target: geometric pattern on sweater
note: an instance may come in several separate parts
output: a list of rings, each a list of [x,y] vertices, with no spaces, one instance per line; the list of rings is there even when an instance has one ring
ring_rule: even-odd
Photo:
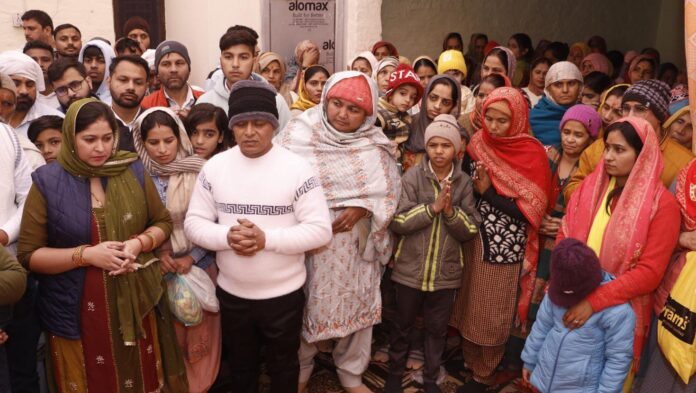
[[[228,214],[247,215],[264,215],[268,216],[289,214],[294,212],[294,206],[292,205],[285,206],[269,205],[245,204],[238,204],[216,203],[216,207],[218,211]]]
[[[207,181],[206,177],[205,172],[201,171],[200,174],[199,178],[204,189],[205,189],[210,192],[212,192],[212,185]]]
[[[302,195],[319,186],[320,186],[320,182],[319,182],[318,178],[317,178],[313,176],[303,183],[297,190],[295,194],[294,201],[298,201],[298,200]]]
[[[480,199],[479,211],[483,219],[481,233],[484,246],[484,260],[493,263],[509,264],[520,263],[524,260],[525,248],[527,239],[526,232],[526,223],[510,216],[490,204],[486,200]]]

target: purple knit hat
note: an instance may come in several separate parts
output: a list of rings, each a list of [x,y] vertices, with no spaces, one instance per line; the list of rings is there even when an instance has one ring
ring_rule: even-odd
[[[548,295],[552,303],[560,307],[569,308],[577,304],[584,299],[602,283],[602,271],[599,259],[593,250],[577,239],[567,238],[558,243],[552,252],[551,257],[550,283],[548,290]]]
[[[596,109],[588,105],[582,104],[576,104],[566,111],[560,123],[559,129],[562,130],[566,122],[570,120],[574,120],[583,124],[592,139],[596,139],[598,135],[600,127],[602,123],[601,119]]]

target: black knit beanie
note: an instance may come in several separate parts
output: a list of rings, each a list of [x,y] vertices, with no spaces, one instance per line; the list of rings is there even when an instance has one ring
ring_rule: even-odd
[[[278,116],[278,112],[276,104],[276,93],[272,86],[263,81],[243,80],[235,83],[232,87],[228,103],[229,128],[232,129],[233,125],[242,121],[262,119],[267,121],[273,125],[274,129],[279,128]]]
[[[627,89],[622,99],[622,104],[626,102],[633,101],[638,102],[650,109],[660,122],[664,122],[669,116],[669,104],[671,97],[671,91],[669,85],[662,81],[653,79],[639,81]]]

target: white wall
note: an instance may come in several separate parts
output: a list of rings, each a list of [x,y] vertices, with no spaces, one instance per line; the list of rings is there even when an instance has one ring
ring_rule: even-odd
[[[382,26],[382,0],[344,0],[345,21],[344,58],[342,63],[345,67],[349,61],[353,58],[360,52],[367,50],[371,50],[373,44],[381,39],[383,27]]]
[[[253,1],[207,0],[192,1],[188,0],[165,0],[166,29],[167,39],[179,41],[187,46],[192,62],[192,70],[191,79],[192,83],[202,86],[207,74],[219,64],[220,51],[218,45],[220,37],[224,34],[228,27],[239,24],[248,26],[261,33],[261,0]]]
[[[392,41],[404,55],[413,58],[423,54],[435,56],[440,53],[445,35],[452,30],[463,34],[466,47],[471,33],[482,32],[502,44],[506,44],[508,37],[517,32],[524,32],[530,35],[534,43],[543,38],[568,42],[585,41],[591,36],[597,34],[604,36],[610,49],[626,50],[654,46],[662,52],[664,60],[683,64],[683,37],[679,40],[678,35],[683,35],[683,1],[673,0],[658,1],[650,0],[597,0],[587,1],[565,0],[494,0],[384,0],[382,6],[382,26],[384,39]]]
[[[80,28],[84,42],[97,35],[114,42],[113,19],[113,9],[111,0],[13,0],[0,0],[0,51],[21,49],[25,43],[22,27],[12,27],[12,15],[16,13],[21,14],[30,9],[40,9],[46,11],[52,18],[55,26],[65,23],[72,23]]]

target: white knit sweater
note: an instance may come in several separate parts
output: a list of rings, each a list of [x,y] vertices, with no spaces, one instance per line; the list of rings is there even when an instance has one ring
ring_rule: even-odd
[[[220,272],[217,282],[222,289],[231,294],[245,299],[269,299],[290,293],[302,287],[306,278],[304,252],[326,245],[332,239],[332,231],[328,208],[321,185],[310,166],[304,159],[281,147],[274,146],[269,152],[259,158],[246,158],[237,147],[214,156],[202,169],[192,195],[185,222],[185,232],[192,242],[206,249],[217,251],[217,262]],[[231,226],[237,225],[240,218],[249,219],[265,232],[266,240],[265,249],[250,257],[237,255],[228,244],[227,235]]]

